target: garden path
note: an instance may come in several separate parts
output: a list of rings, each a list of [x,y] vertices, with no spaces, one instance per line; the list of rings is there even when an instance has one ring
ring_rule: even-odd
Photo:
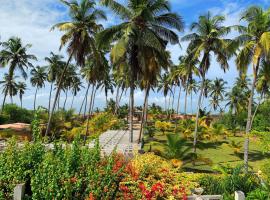
[[[132,157],[134,153],[135,152],[141,149],[141,144],[138,144],[139,132],[139,130],[134,130],[134,142],[131,143],[129,139],[129,131],[127,130],[109,130],[99,136],[99,143],[101,147],[101,151],[103,155],[108,155],[112,153],[115,148],[116,152],[121,153],[128,157]],[[93,147],[94,143],[93,142],[89,144],[89,147]]]

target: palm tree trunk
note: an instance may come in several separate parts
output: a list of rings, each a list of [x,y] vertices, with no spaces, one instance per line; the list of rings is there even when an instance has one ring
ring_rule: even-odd
[[[94,94],[92,99],[92,103],[91,107],[92,105],[91,112],[91,116],[93,113],[95,103],[95,99],[96,95],[97,87],[95,87]]]
[[[2,106],[1,113],[0,114],[2,114],[4,109],[5,101],[6,101],[7,93],[6,94],[5,92],[3,101]]]
[[[197,110],[196,116],[195,127],[194,135],[193,148],[193,152],[196,153],[197,136],[198,128],[199,114],[201,103],[202,98],[203,94],[204,86],[204,77],[202,77],[201,89],[198,101]]]
[[[185,96],[185,107],[184,105],[185,109],[184,107],[185,111],[185,115],[187,115],[187,101],[188,91],[186,87]]]
[[[20,105],[22,109],[22,96],[20,96]]]
[[[79,115],[80,115],[84,104],[87,97],[90,86],[90,83],[88,83],[88,84],[85,96],[84,97],[84,98],[79,111]]]
[[[51,82],[50,90],[49,97],[49,102],[48,109],[48,113],[50,113],[51,103],[51,97],[53,86],[53,82]]]
[[[38,88],[37,86],[36,88],[34,100],[34,110],[36,110],[36,99]]]
[[[169,117],[170,120],[173,112],[174,106],[175,94],[176,86],[174,86],[174,88],[172,96],[172,100],[171,111]]]
[[[10,96],[11,104],[13,104],[13,98],[11,94]]]
[[[191,95],[190,99],[191,97],[190,101],[191,99],[191,114],[193,114],[193,92],[191,91],[190,97]]]
[[[134,111],[133,113],[134,109],[134,84],[132,81],[130,89],[130,108],[129,112],[130,128],[129,126],[130,130],[130,141],[132,144],[133,140],[133,119]],[[134,80],[133,77],[132,79]]]
[[[91,106],[92,104],[93,96],[95,88],[95,84],[93,84],[92,87],[91,95],[90,100],[89,108],[88,112],[87,121],[86,130],[84,138],[84,145],[86,144],[86,140],[89,132],[89,126],[91,111],[92,106]]]
[[[65,74],[70,62],[72,58],[73,53],[73,51],[70,55],[65,67],[61,75],[58,85],[52,108],[52,111],[50,113],[47,126],[45,136],[47,136],[50,132],[50,128],[52,120],[52,117],[55,109],[56,103],[58,99],[58,95],[59,96],[63,81],[64,77]]]
[[[74,101],[75,95],[75,93],[72,98],[72,100],[70,110],[72,110]]]
[[[176,113],[179,114],[180,108],[180,102],[181,92],[182,88],[180,84],[179,89],[179,91],[177,105],[177,109]]]
[[[60,103],[61,93],[61,89],[58,96],[58,111],[60,107]]]
[[[115,108],[114,113],[116,116],[118,108],[118,104],[119,92],[120,88],[118,85],[117,87],[115,101]]]
[[[252,117],[252,113],[253,99],[255,89],[257,80],[257,70],[259,66],[260,59],[259,57],[257,62],[258,62],[256,67],[253,71],[253,75],[254,75],[253,79],[253,83],[252,84],[250,98],[249,97],[248,112],[246,128],[246,135],[244,145],[244,166],[247,173],[248,171],[248,164],[249,146],[249,134],[251,130]]]
[[[140,132],[139,134],[138,145],[141,141],[141,140],[145,124],[146,118],[147,106],[148,108],[147,104],[147,100],[149,95],[150,87],[150,85],[148,84],[146,89],[145,94],[143,110],[141,122]]]
[[[67,92],[69,91],[66,91],[65,94],[65,98],[63,106],[64,111],[65,109],[67,98]]]
[[[88,99],[88,90],[85,97],[85,102],[84,113],[83,117],[85,118],[87,109]]]

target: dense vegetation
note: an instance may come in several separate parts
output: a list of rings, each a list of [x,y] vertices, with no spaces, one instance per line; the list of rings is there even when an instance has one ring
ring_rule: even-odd
[[[169,0],[129,0],[123,3],[113,0],[100,0],[101,7],[95,0],[84,0],[72,1],[60,0],[67,8],[69,16],[66,21],[53,25],[52,30],[56,29],[62,32],[60,51],[64,46],[67,51],[67,61],[62,55],[52,52],[45,58],[46,66],[40,66],[36,56],[29,53],[32,45],[24,44],[19,37],[12,37],[5,41],[0,41],[0,67],[5,67],[8,71],[0,78],[3,100],[0,113],[0,124],[22,122],[31,124],[30,135],[32,142],[19,145],[15,139],[9,140],[8,146],[0,155],[0,195],[2,199],[10,199],[14,184],[26,182],[28,199],[185,199],[192,189],[202,186],[208,194],[223,194],[226,199],[231,199],[234,190],[243,190],[250,199],[269,199],[269,177],[270,123],[269,119],[270,107],[270,44],[270,10],[257,6],[246,8],[239,17],[240,23],[233,26],[225,26],[225,16],[214,15],[210,12],[200,16],[196,22],[191,23],[190,33],[180,38],[179,33],[184,31],[184,21],[180,15],[171,11]],[[98,142],[93,150],[86,148],[85,144],[98,138],[100,134],[110,129],[129,129],[132,143],[133,139],[133,119],[135,110],[141,112],[140,136],[137,142],[143,142],[145,154],[136,156],[129,160],[117,154],[101,157]],[[207,74],[214,61],[225,72],[229,69],[229,60],[234,60],[239,74],[231,87],[227,87],[227,81],[220,78],[209,80]],[[176,45],[184,41],[189,43],[184,55],[179,55],[179,63],[173,63],[168,50],[168,45]],[[33,110],[23,108],[25,91],[29,87],[20,78],[27,80],[28,76],[34,89]],[[50,87],[48,105],[43,108],[38,107],[37,96],[40,89],[45,87],[47,82]],[[148,105],[150,90],[164,94],[164,109],[157,104]],[[115,25],[104,28],[101,20],[107,20],[104,8],[111,10],[119,19]],[[105,93],[106,105],[102,111],[95,108],[96,94],[101,91]],[[134,94],[137,89],[145,92],[143,106],[134,107]],[[74,111],[74,99],[82,89],[85,93],[79,110]],[[13,135],[19,135],[9,130],[0,131],[0,138],[5,140]],[[198,96],[196,115],[193,115],[193,94]],[[129,105],[122,105],[123,96],[129,90]],[[188,174],[183,171],[202,171],[210,174]],[[13,96],[19,96],[20,106],[13,103]],[[66,105],[69,94],[73,95],[71,105]],[[231,38],[230,33],[234,30],[239,33],[235,38]],[[47,142],[54,143],[54,147],[50,149],[45,147]],[[184,101],[180,102],[183,89],[185,96]],[[252,68],[252,81],[247,72]],[[114,94],[115,98],[108,99],[109,93]],[[181,110],[181,102],[185,109]],[[10,104],[6,103],[9,96]],[[60,105],[61,97],[64,103]],[[231,166],[223,164],[230,162]],[[192,113],[188,113],[188,106]]]

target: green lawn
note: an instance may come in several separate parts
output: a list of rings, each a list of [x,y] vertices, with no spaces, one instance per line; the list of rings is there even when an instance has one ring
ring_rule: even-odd
[[[233,140],[237,142],[241,141],[243,146],[244,141],[244,137],[229,137],[226,139],[221,139],[217,141],[198,141],[198,155],[211,160],[213,164],[207,164],[202,162],[198,162],[194,167],[192,164],[187,164],[183,167],[189,171],[209,171],[209,172],[213,171],[213,167],[218,164],[235,166],[243,163],[243,150],[242,148],[239,154],[235,154],[233,148],[228,145]],[[249,158],[250,162],[249,163],[251,167],[253,167],[254,171],[260,170],[265,163],[267,159],[270,159],[270,154],[263,154],[262,149],[258,143],[255,138],[250,138],[250,154]],[[162,153],[164,150],[164,143],[166,143],[166,136],[161,133],[157,133],[154,138],[155,141],[150,142],[146,140],[145,142],[144,149],[145,151],[149,151],[150,145],[151,143],[151,151],[159,151]],[[189,146],[192,146],[192,142],[191,140],[187,142]]]

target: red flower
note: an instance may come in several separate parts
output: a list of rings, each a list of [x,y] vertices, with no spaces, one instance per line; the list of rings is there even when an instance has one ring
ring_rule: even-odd
[[[95,200],[92,193],[90,193],[89,198],[89,200]]]

